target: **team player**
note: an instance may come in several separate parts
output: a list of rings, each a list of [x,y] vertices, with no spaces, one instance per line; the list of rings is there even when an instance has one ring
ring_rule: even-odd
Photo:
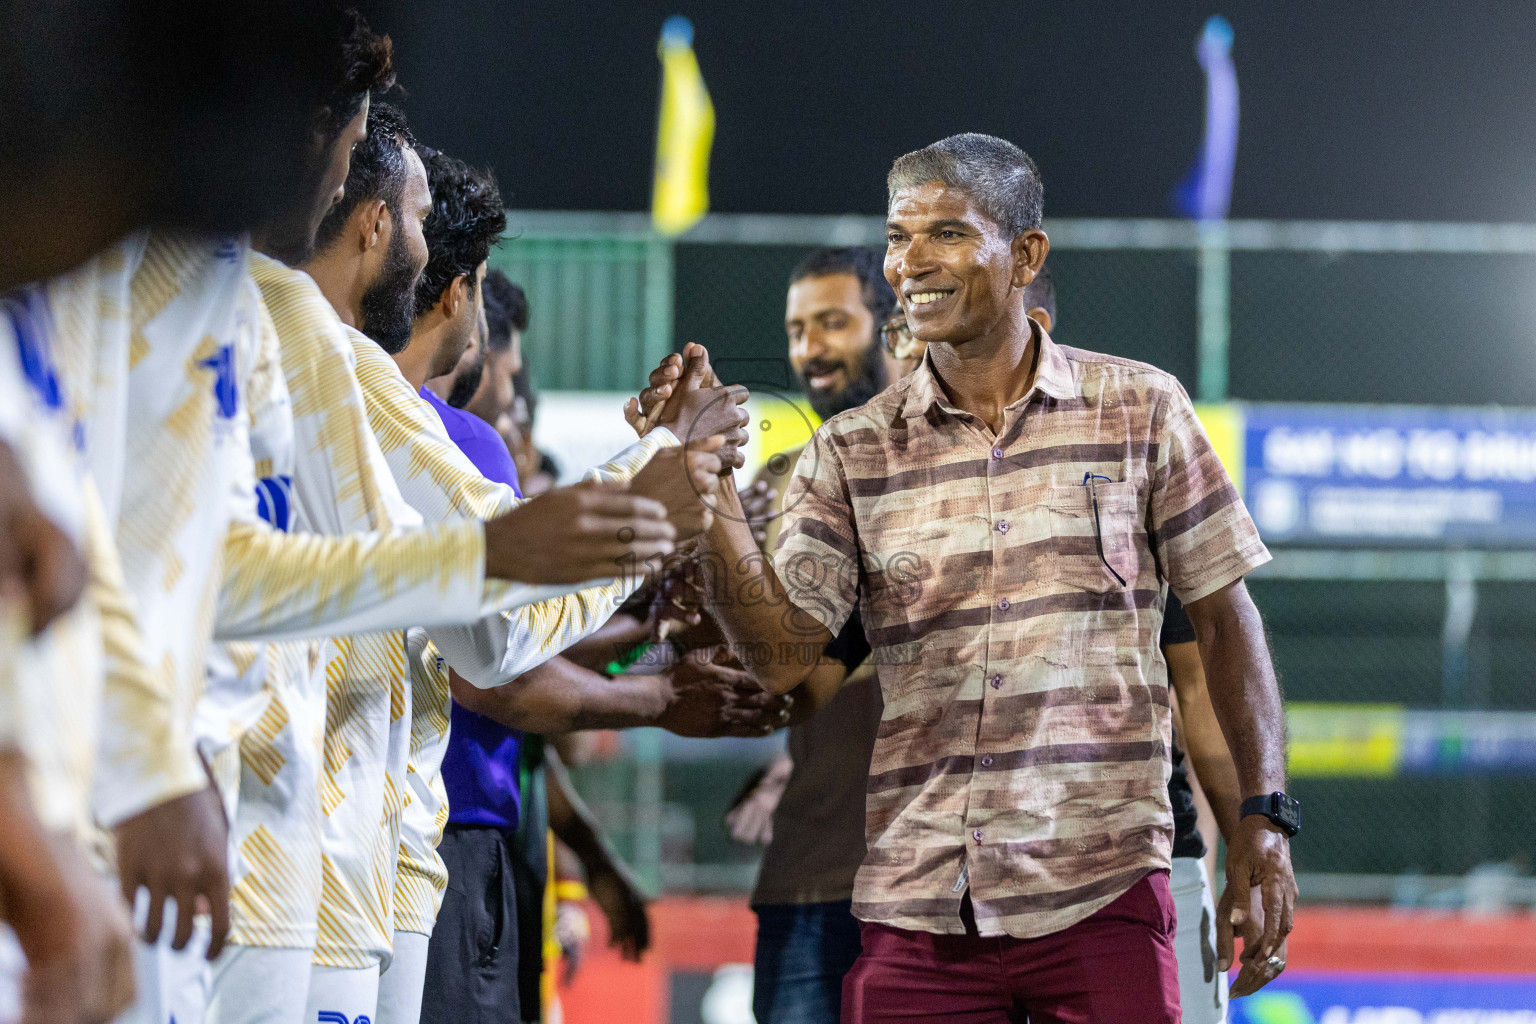
[[[260,299],[247,271],[251,256],[241,242],[161,233],[132,239],[36,293],[58,320],[61,362],[79,405],[72,408],[123,557],[153,670],[136,690],[107,688],[102,771],[97,773],[96,814],[116,829],[118,869],[125,893],[149,890],[145,937],[157,938],[169,899],[178,910],[171,947],[184,947],[192,930],[191,908],[205,900],[214,915],[209,954],[217,955],[227,916],[224,811],[191,744],[191,724],[215,613],[226,636],[316,632],[325,623],[344,630],[371,621],[347,619],[379,601],[398,600],[393,617],[461,619],[512,601],[505,587],[482,593],[487,567],[502,576],[527,575],[526,560],[477,524],[445,526],[412,538],[376,536],[331,549],[332,558],[318,558],[312,545],[280,543],[227,498],[234,493],[255,507],[245,406],[263,322]],[[140,1013],[148,1020],[199,1019],[203,984],[194,962],[157,953],[142,958]],[[360,132],[368,89],[344,84],[337,92],[359,109],[349,115],[341,103],[326,105],[333,134],[317,139],[319,185]],[[404,583],[437,595],[425,611],[404,592]],[[388,48],[355,19],[353,26],[371,51]],[[326,408],[302,404],[310,394],[297,396],[296,408],[326,420]],[[360,482],[347,476],[331,478],[331,498],[337,492]],[[296,224],[314,223],[313,204],[303,204]],[[571,560],[584,579],[600,561]],[[498,548],[509,560],[487,566],[486,557]],[[267,237],[292,242],[292,235],[276,230]],[[503,539],[523,532],[504,526]]]
[[[131,995],[130,931],[126,911],[86,859],[91,840],[89,793],[95,761],[95,724],[103,682],[103,630],[117,644],[134,633],[109,537],[75,454],[44,332],[25,301],[0,301],[0,465],[9,541],[19,560],[6,563],[7,585],[0,592],[0,796],[4,838],[0,843],[0,1021],[102,1021],[123,1009]]]
[[[392,953],[393,866],[405,798],[406,760],[410,744],[409,690],[379,714],[339,700],[333,684],[333,709],[327,732],[328,750],[351,728],[359,732],[346,749],[356,751],[365,740],[381,757],[370,767],[356,757],[341,760],[350,774],[380,780],[380,814],[351,816],[347,825],[335,811],[326,818],[326,884],[310,1009],[318,1009],[328,990],[347,1002],[323,1007],[328,1012],[373,1012],[378,964]],[[345,321],[370,328],[394,347],[408,341],[415,279],[427,259],[419,227],[427,212],[425,171],[418,156],[406,145],[402,126],[373,136],[395,156],[374,155],[396,167],[391,175],[363,163],[346,200],[331,213],[332,231],[307,266]],[[451,514],[488,515],[515,502],[510,489],[484,481],[447,439],[437,420],[378,344],[354,330],[354,352],[374,431],[405,492],[436,519]],[[439,633],[435,638],[446,657],[478,683],[500,684],[602,622],[617,595],[634,585],[628,581],[599,589],[595,600],[579,596],[538,615],[489,620],[474,632]],[[660,430],[602,472],[611,478],[631,477],[669,437]],[[405,239],[390,256],[391,239],[368,224],[388,212],[385,190],[413,215],[399,218]],[[403,259],[410,267],[390,289],[358,287],[363,265],[399,266]],[[376,663],[375,684],[387,675],[404,685],[403,642],[385,642],[388,655]],[[698,500],[681,475],[664,489]],[[446,684],[440,683],[436,715],[447,725]],[[369,195],[364,180],[377,182],[381,194]],[[424,744],[429,753],[440,746],[440,736]],[[529,558],[556,556],[547,552],[528,552]]]
[[[481,563],[501,576],[549,574],[528,562],[521,543],[540,526],[520,509],[500,531],[470,523],[444,524],[419,533],[400,532],[416,519],[398,497],[366,426],[348,344],[334,313],[308,276],[266,256],[252,255],[252,273],[275,336],[282,365],[251,376],[253,432],[252,444],[264,463],[260,488],[235,487],[268,515],[301,532],[342,537],[360,530],[375,531],[337,546],[314,537],[294,541],[310,559],[280,603],[307,617],[309,630],[362,629],[411,621],[457,621],[551,591],[501,585],[481,587]],[[203,702],[205,738],[232,758],[216,762],[230,798],[237,787],[241,798],[235,808],[237,954],[220,962],[213,1007],[219,1019],[292,1019],[292,994],[306,992],[322,873],[314,793],[326,679],[336,650],[328,647],[317,656],[276,646],[260,653],[239,652],[225,700]],[[362,141],[374,74],[346,88],[323,120],[333,129],[315,148],[314,199],[261,231],[262,244],[283,254],[310,250],[307,237],[336,198],[352,146]],[[599,508],[588,534],[569,523],[585,495],[564,494],[565,506],[542,518],[557,529],[542,533],[570,556],[558,570],[581,580],[610,570],[612,556],[654,553],[660,533],[628,515],[632,501],[617,495],[620,514],[609,520]],[[262,581],[262,560],[246,556],[227,581],[225,597],[251,592],[272,601],[270,581]],[[347,66],[354,69],[381,66],[379,40],[364,36]],[[357,586],[358,566],[320,557],[326,551],[352,553],[386,588]],[[607,551],[619,529],[638,526],[635,542]],[[391,702],[388,685],[357,697]],[[569,545],[586,537],[590,547],[584,554]],[[332,109],[350,110],[345,117],[329,116]]]

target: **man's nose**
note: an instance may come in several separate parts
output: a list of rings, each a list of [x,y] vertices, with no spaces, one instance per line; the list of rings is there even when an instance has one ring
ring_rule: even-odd
[[[796,338],[792,340],[790,348],[792,359],[802,362],[824,355],[826,350],[825,341],[820,330],[813,328],[807,328]]]
[[[898,267],[898,272],[902,278],[918,277],[937,269],[934,251],[923,237],[914,237],[909,242],[902,254]]]

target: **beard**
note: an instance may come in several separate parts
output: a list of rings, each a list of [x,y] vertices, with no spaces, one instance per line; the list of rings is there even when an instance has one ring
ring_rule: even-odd
[[[452,408],[464,409],[477,392],[483,377],[485,366],[485,356],[482,350],[473,363],[456,377],[446,401]]]
[[[873,345],[866,351],[860,372],[847,386],[838,391],[812,389],[808,382],[810,377],[831,372],[840,367],[847,371],[847,363],[833,360],[814,360],[806,364],[798,374],[803,389],[813,410],[824,421],[841,412],[861,406],[889,386],[887,368],[877,345]]]
[[[410,342],[415,310],[415,286],[420,272],[412,266],[405,248],[403,232],[397,231],[392,235],[379,275],[365,292],[361,300],[362,323],[359,328],[391,356],[406,350]]]

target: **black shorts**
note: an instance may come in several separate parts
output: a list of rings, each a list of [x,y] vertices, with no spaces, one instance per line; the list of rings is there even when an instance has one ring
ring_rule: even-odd
[[[438,849],[448,872],[447,889],[430,941],[420,1023],[425,1024],[503,1024],[520,1019],[518,902],[514,867],[509,852],[511,834],[493,827],[448,825]],[[537,1016],[537,996],[532,1007]]]

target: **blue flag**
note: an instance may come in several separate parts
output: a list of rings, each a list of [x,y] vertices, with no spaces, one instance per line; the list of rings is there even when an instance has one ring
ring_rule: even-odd
[[[1232,25],[1224,18],[1216,14],[1207,20],[1197,45],[1197,56],[1206,76],[1206,100],[1204,137],[1197,163],[1173,194],[1172,201],[1176,210],[1186,216],[1201,220],[1224,219],[1229,214],[1238,132],[1239,111],[1237,79],[1231,51],[1234,37]]]

